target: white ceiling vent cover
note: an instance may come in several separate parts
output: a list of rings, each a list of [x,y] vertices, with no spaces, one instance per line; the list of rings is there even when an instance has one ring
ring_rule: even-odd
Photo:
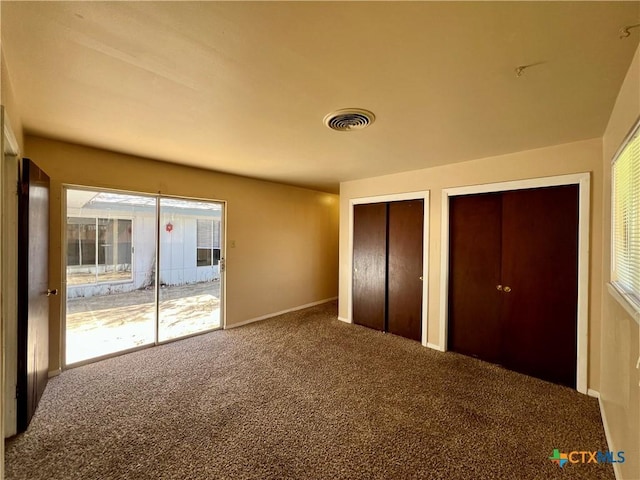
[[[347,108],[330,113],[324,117],[324,124],[329,128],[338,131],[347,131],[364,129],[375,121],[375,116],[372,112],[363,109]]]

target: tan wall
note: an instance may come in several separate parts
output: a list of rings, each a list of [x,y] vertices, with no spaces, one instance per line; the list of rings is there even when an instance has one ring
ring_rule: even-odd
[[[430,190],[430,203],[428,332],[428,343],[439,345],[441,229],[441,193],[443,188],[447,188],[576,173],[591,172],[591,207],[589,317],[589,343],[588,388],[597,389],[599,385],[600,359],[600,328],[602,277],[601,273],[602,239],[602,144],[600,138],[585,141],[443,166],[409,172],[342,183],[340,193],[340,263],[339,314],[341,318],[348,318],[347,294],[350,273],[347,266],[348,250],[348,224],[349,200],[353,198],[425,190]]]
[[[0,312],[0,344],[2,347],[2,352],[0,356],[0,432],[2,432],[2,438],[4,438],[5,424],[4,418],[5,414],[5,358],[5,320],[4,315]],[[0,138],[0,151],[4,157],[4,117],[4,109],[3,104],[4,94],[3,89],[5,88],[2,79],[5,74],[5,69],[1,46],[0,43],[0,106]],[[4,206],[4,191],[3,186],[4,184],[3,165],[0,169],[0,212]],[[4,479],[4,441],[2,441],[0,447],[0,479]],[[4,273],[0,277],[0,292],[3,292],[0,298],[4,298]],[[0,252],[0,272],[3,272],[4,265],[3,256]],[[0,222],[0,238],[5,234]]]
[[[226,299],[227,325],[337,296],[337,277],[338,199],[336,195],[159,162],[35,137],[26,136],[26,154],[51,176],[50,282],[52,288],[61,287],[63,262],[61,257],[64,214],[62,210],[62,184],[69,184],[116,189],[227,201],[227,241],[235,241],[236,247],[227,249]],[[50,370],[60,368],[61,305],[59,296],[53,303],[50,324]]]
[[[18,143],[20,150],[23,151],[23,139],[23,129],[20,116],[16,105],[15,98],[4,55],[0,49],[0,103],[4,106],[6,116],[9,120],[9,124],[14,135]]]
[[[3,178],[5,171],[4,164],[5,160],[4,155],[5,148],[4,141],[4,130],[5,122],[10,126],[18,144],[18,149],[23,150],[23,132],[21,118],[18,112],[12,85],[9,78],[8,70],[2,49],[0,44],[0,105],[2,105],[2,120],[0,124],[0,157],[3,163],[0,169],[0,211],[4,210],[5,197],[6,193],[2,188],[8,179]],[[0,343],[3,347],[0,363],[0,369],[2,377],[0,399],[0,431],[4,439],[5,427],[5,417],[8,411],[5,396],[11,399],[10,392],[6,390],[6,383],[5,366],[7,362],[7,355],[16,350],[8,346],[5,350],[8,335],[6,318],[3,313],[0,323],[1,338]],[[6,258],[0,258],[0,269],[3,273],[0,283],[0,288],[3,293],[3,312],[9,311],[16,305],[10,305],[6,297],[7,290],[2,282],[8,282],[4,275],[8,263]],[[0,442],[0,479],[4,478],[4,442]],[[4,238],[6,234],[0,226],[0,238]],[[8,361],[9,365],[15,365],[15,361]],[[8,431],[12,431],[12,425]],[[12,379],[11,374],[7,375]]]
[[[611,444],[610,448],[627,452],[625,463],[618,466],[623,479],[640,479],[640,370],[635,369],[640,353],[640,327],[605,288],[603,294],[601,353],[601,379],[600,390],[604,416],[609,427]],[[627,134],[640,117],[640,47],[636,53],[620,92],[603,139],[604,200],[603,215],[603,270],[605,284],[610,279],[611,247],[611,174],[610,163]]]

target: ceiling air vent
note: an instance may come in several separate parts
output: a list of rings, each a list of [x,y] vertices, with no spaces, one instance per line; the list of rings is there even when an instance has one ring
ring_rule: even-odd
[[[338,131],[347,131],[363,129],[375,121],[375,115],[370,111],[362,109],[349,108],[347,109],[343,109],[330,113],[324,117],[324,124],[329,128]]]

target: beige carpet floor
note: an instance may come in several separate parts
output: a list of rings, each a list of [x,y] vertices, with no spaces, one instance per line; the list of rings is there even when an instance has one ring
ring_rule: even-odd
[[[337,321],[335,302],[235,329],[215,332],[66,371],[51,381],[28,431],[6,443],[7,480],[241,479],[614,479],[610,464],[570,464],[561,469],[548,459],[555,447],[562,451],[607,449],[597,401],[572,390],[453,353],[441,353],[422,347],[419,343]]]

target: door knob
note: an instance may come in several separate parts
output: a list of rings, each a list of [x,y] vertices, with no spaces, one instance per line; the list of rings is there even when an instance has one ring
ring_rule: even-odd
[[[505,290],[503,291],[507,293],[511,292],[511,288],[509,286],[505,286],[503,290]]]
[[[58,290],[56,289],[48,289],[46,293],[47,296],[58,295]]]
[[[498,291],[502,291],[503,289],[502,285],[497,285],[496,288]]]
[[[420,276],[419,279],[421,281],[423,281],[423,276]]]

